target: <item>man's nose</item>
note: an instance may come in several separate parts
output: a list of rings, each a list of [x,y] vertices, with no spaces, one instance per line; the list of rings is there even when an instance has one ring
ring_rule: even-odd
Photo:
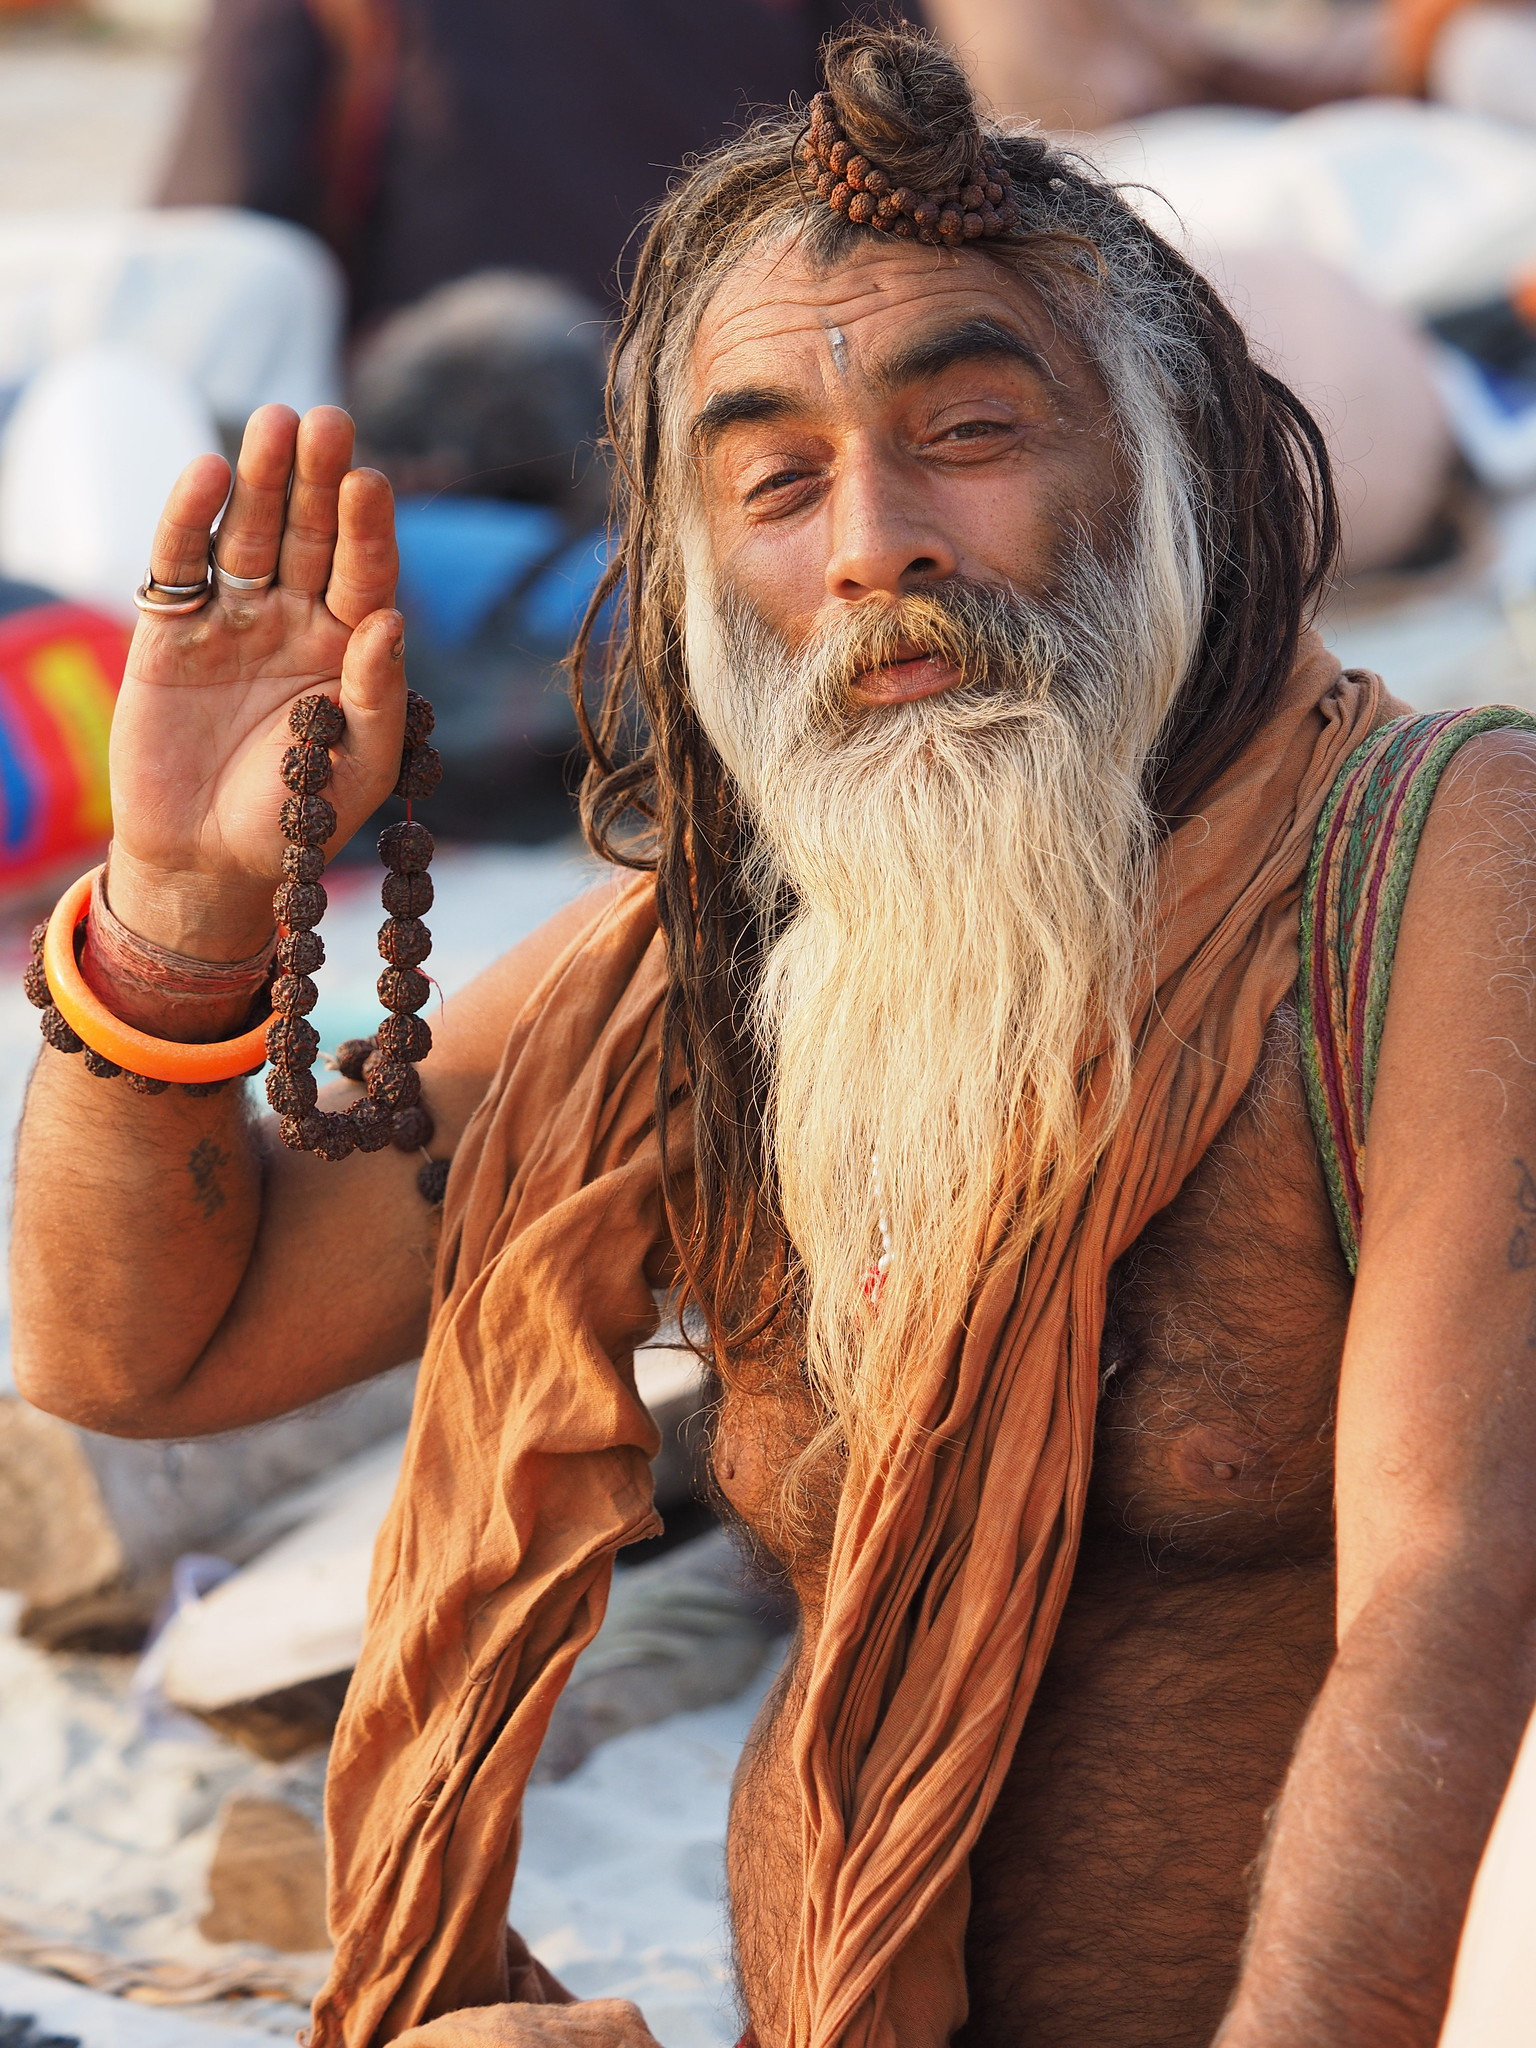
[[[879,451],[865,447],[849,452],[840,466],[831,495],[831,544],[826,571],[826,590],[831,597],[844,602],[858,602],[872,595],[897,596],[954,574],[958,568],[957,550],[935,521],[916,480],[896,462],[882,459]]]

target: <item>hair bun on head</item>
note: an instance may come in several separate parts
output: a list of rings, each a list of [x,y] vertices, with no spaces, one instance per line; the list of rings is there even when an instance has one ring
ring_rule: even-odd
[[[811,102],[809,125],[799,150],[815,180],[818,197],[852,222],[906,239],[954,247],[970,240],[1009,234],[1020,216],[1005,169],[983,135],[970,85],[958,63],[929,35],[907,28],[858,28],[830,40],[822,56],[825,87]]]

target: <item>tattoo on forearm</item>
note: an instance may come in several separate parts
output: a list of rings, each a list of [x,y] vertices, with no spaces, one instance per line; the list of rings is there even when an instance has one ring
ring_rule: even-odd
[[[209,1220],[226,1205],[226,1195],[219,1178],[219,1170],[231,1164],[231,1155],[210,1138],[205,1137],[194,1146],[188,1157],[187,1168],[193,1184],[194,1194],[204,1220]]]

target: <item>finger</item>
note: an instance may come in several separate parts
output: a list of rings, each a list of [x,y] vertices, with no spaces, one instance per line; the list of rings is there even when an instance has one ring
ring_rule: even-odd
[[[351,626],[357,624],[370,613],[393,602],[398,572],[398,555],[395,541],[393,493],[386,479],[376,470],[359,469],[349,472],[340,487],[338,536],[326,602],[333,615]]]
[[[339,489],[352,461],[354,433],[352,418],[339,407],[325,406],[307,411],[298,429],[293,477],[282,540],[279,571],[281,585],[318,597],[325,591],[332,572],[332,559],[337,537]]]
[[[275,570],[292,465],[298,418],[291,407],[274,404],[258,408],[247,421],[230,501],[218,528],[217,545],[218,565],[233,576],[264,577]]]
[[[164,585],[190,585],[200,582],[206,575],[211,524],[229,489],[230,467],[222,456],[209,454],[198,457],[183,470],[167,499],[151,548],[149,571],[152,581]]]
[[[344,739],[334,758],[341,793],[350,780],[371,811],[386,796],[398,777],[403,744],[406,691],[404,660],[404,621],[396,610],[385,608],[365,618],[353,632],[343,659],[340,702],[347,722]]]

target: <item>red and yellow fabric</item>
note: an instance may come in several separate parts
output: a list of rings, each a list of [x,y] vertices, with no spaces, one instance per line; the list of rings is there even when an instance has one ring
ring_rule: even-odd
[[[130,641],[129,629],[110,618],[69,601],[33,605],[0,618],[0,887],[27,881],[103,845],[110,835],[108,733]]]

